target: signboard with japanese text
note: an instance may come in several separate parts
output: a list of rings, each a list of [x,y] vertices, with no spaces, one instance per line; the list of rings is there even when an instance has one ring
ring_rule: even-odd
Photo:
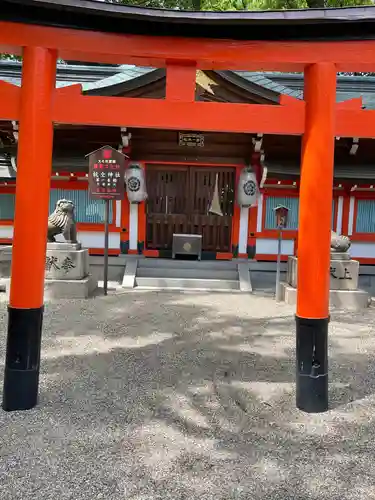
[[[126,156],[109,146],[105,146],[87,155],[89,158],[89,192],[91,197],[96,199],[119,200],[124,199],[125,193],[125,164]]]
[[[180,131],[179,136],[179,146],[198,147],[204,147],[204,137],[202,134],[190,133],[181,133]]]

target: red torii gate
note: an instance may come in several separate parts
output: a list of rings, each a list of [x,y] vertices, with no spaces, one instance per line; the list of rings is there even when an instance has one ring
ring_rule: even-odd
[[[88,30],[43,26],[32,22],[0,22],[0,51],[23,54],[22,88],[0,81],[0,120],[19,120],[18,164],[7,348],[3,402],[4,410],[29,409],[37,403],[42,323],[46,245],[53,137],[53,123],[60,123],[216,131],[279,134],[303,134],[300,195],[298,251],[297,340],[297,406],[307,412],[325,411],[328,406],[327,342],[329,315],[329,272],[334,143],[335,136],[375,137],[375,111],[362,110],[360,98],[336,105],[336,71],[375,71],[375,41],[252,41],[115,34]],[[150,99],[83,96],[79,85],[60,89],[55,88],[56,57],[72,60],[126,63],[167,68],[166,99]],[[285,97],[278,106],[195,102],[195,80],[197,68],[208,69],[305,71],[304,102]],[[34,4],[54,4],[54,0],[35,0]],[[30,244],[33,250],[33,264],[27,260]],[[78,4],[77,0],[65,0],[64,4]],[[113,7],[101,4],[103,12]],[[30,208],[34,214],[30,223]]]

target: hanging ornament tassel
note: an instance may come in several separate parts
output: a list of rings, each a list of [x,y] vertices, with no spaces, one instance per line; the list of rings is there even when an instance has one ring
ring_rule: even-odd
[[[208,212],[219,216],[223,216],[222,210],[221,209],[219,195],[218,178],[218,174],[217,172],[215,182],[215,186],[212,200]]]

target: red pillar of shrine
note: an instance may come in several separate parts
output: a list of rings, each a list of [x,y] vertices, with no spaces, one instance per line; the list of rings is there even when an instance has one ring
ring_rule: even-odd
[[[297,303],[296,326],[297,367],[296,402],[298,408],[307,412],[320,412],[328,410],[328,365],[327,344],[329,316],[329,282],[331,218],[333,189],[334,157],[334,130],[336,91],[336,69],[333,63],[319,63],[307,67],[305,71],[305,99],[306,107],[305,130],[303,140],[301,174],[299,218]]]
[[[3,394],[3,409],[7,411],[31,409],[37,404],[43,310],[45,264],[52,152],[53,142],[52,101],[56,75],[56,54],[48,49],[37,47],[25,47],[23,53],[22,82],[21,95],[15,208],[10,297],[8,312],[8,331]]]

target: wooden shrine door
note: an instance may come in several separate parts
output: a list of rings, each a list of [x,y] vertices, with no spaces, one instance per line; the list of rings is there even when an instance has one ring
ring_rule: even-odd
[[[169,167],[153,165],[147,168],[146,181],[148,196],[146,207],[147,212],[146,225],[146,245],[147,249],[171,249],[172,245],[173,233],[189,233],[189,223],[187,203],[188,185],[188,167]]]
[[[220,252],[231,252],[231,239],[232,219],[234,206],[235,168],[211,168],[205,167],[152,165],[147,170],[147,188],[148,192],[146,244],[148,249],[171,250],[173,233],[196,234],[201,234],[203,238],[202,245],[203,251]],[[216,178],[218,182],[218,193],[219,203],[222,215],[209,213],[214,194]]]

